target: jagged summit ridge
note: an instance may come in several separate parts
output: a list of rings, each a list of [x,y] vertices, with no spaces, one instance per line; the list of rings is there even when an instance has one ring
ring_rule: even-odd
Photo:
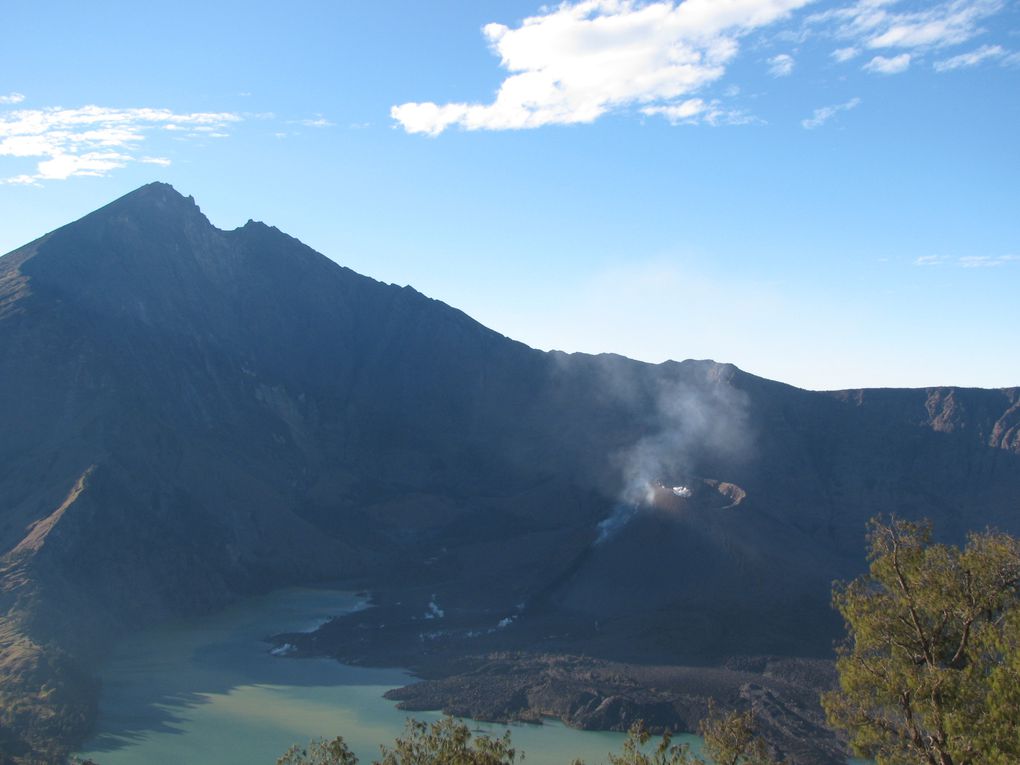
[[[154,181],[137,188],[92,213],[92,215],[107,213],[126,213],[137,216],[162,217],[172,219],[179,216],[201,218],[210,226],[226,233],[230,229],[220,229],[210,222],[193,196],[184,194],[168,183],[160,181]],[[269,224],[249,218],[244,225],[238,228],[252,227],[269,229],[279,232],[278,228]]]
[[[186,212],[195,213],[201,213],[201,209],[192,195],[185,196],[168,183],[159,181],[155,181],[137,188],[96,211],[96,213],[113,210],[130,209],[137,213],[148,210],[170,214]]]

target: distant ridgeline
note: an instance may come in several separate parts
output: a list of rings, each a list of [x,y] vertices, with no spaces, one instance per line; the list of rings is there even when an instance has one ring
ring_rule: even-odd
[[[558,649],[667,662],[721,661],[736,655],[828,656],[840,623],[829,607],[831,580],[861,571],[866,518],[881,512],[929,516],[950,539],[988,525],[1020,531],[1020,391],[951,388],[807,392],[706,360],[650,365],[615,356],[539,352],[495,333],[441,302],[360,276],[261,222],[224,232],[212,226],[193,201],[164,184],[150,184],[0,259],[0,599],[0,748],[10,756],[64,752],[93,725],[97,692],[90,667],[117,634],[173,616],[211,611],[241,596],[289,583],[353,579],[424,612],[431,601],[465,629],[515,617],[512,627],[495,632],[502,645],[530,648],[553,623],[566,638]],[[609,534],[605,523],[626,507]]]

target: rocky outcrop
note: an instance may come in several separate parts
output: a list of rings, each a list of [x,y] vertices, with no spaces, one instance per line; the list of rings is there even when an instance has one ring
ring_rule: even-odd
[[[623,663],[578,656],[502,653],[463,661],[426,673],[439,675],[387,693],[387,697],[398,701],[401,708],[411,711],[440,709],[451,714],[496,722],[527,721],[538,723],[549,717],[581,729],[626,731],[639,719],[652,731],[697,731],[699,722],[707,715],[710,700],[721,710],[754,710],[756,725],[780,758],[797,765],[843,765],[846,760],[845,746],[825,726],[817,696],[835,681],[830,663],[760,657],[732,662],[745,665],[688,667]]]

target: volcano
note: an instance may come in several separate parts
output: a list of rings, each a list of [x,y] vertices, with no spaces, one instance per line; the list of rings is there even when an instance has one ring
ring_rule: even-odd
[[[0,258],[0,749],[11,759],[57,759],[86,734],[96,717],[95,661],[123,633],[169,618],[211,611],[244,596],[292,583],[346,579],[376,592],[380,602],[442,603],[445,614],[489,626],[520,612],[520,619],[494,636],[511,648],[543,650],[542,631],[525,622],[567,624],[559,650],[661,662],[724,661],[736,655],[828,656],[840,626],[828,608],[831,581],[862,570],[865,520],[878,512],[930,517],[948,539],[987,525],[1020,531],[1020,390],[930,389],[808,392],[708,360],[645,364],[617,356],[538,352],[484,327],[463,313],[413,290],[359,276],[269,225],[253,222],[228,232],[214,227],[191,198],[155,182]],[[587,552],[632,479],[630,467],[648,457],[662,472],[664,513],[634,519],[594,556]],[[394,645],[402,661],[417,649]],[[598,622],[598,636],[578,627]]]

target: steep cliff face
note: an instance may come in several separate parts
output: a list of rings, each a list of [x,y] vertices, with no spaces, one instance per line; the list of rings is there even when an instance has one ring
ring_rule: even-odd
[[[951,389],[811,393],[750,376],[729,365],[692,361],[651,366],[619,357],[537,352],[483,327],[462,313],[412,290],[361,278],[271,227],[252,222],[231,232],[215,229],[191,200],[162,184],[149,185],[0,259],[0,606],[5,614],[0,632],[0,719],[9,752],[73,739],[87,729],[92,711],[88,667],[108,639],[122,630],[177,614],[206,610],[277,584],[355,576],[380,589],[440,592],[465,613],[489,614],[526,601],[537,614],[563,614],[610,623],[636,647],[672,657],[743,651],[824,652],[835,628],[827,607],[829,582],[860,568],[864,519],[879,511],[931,516],[949,536],[990,523],[1016,530],[1020,492],[1020,392]],[[690,484],[691,498],[669,491]]]

